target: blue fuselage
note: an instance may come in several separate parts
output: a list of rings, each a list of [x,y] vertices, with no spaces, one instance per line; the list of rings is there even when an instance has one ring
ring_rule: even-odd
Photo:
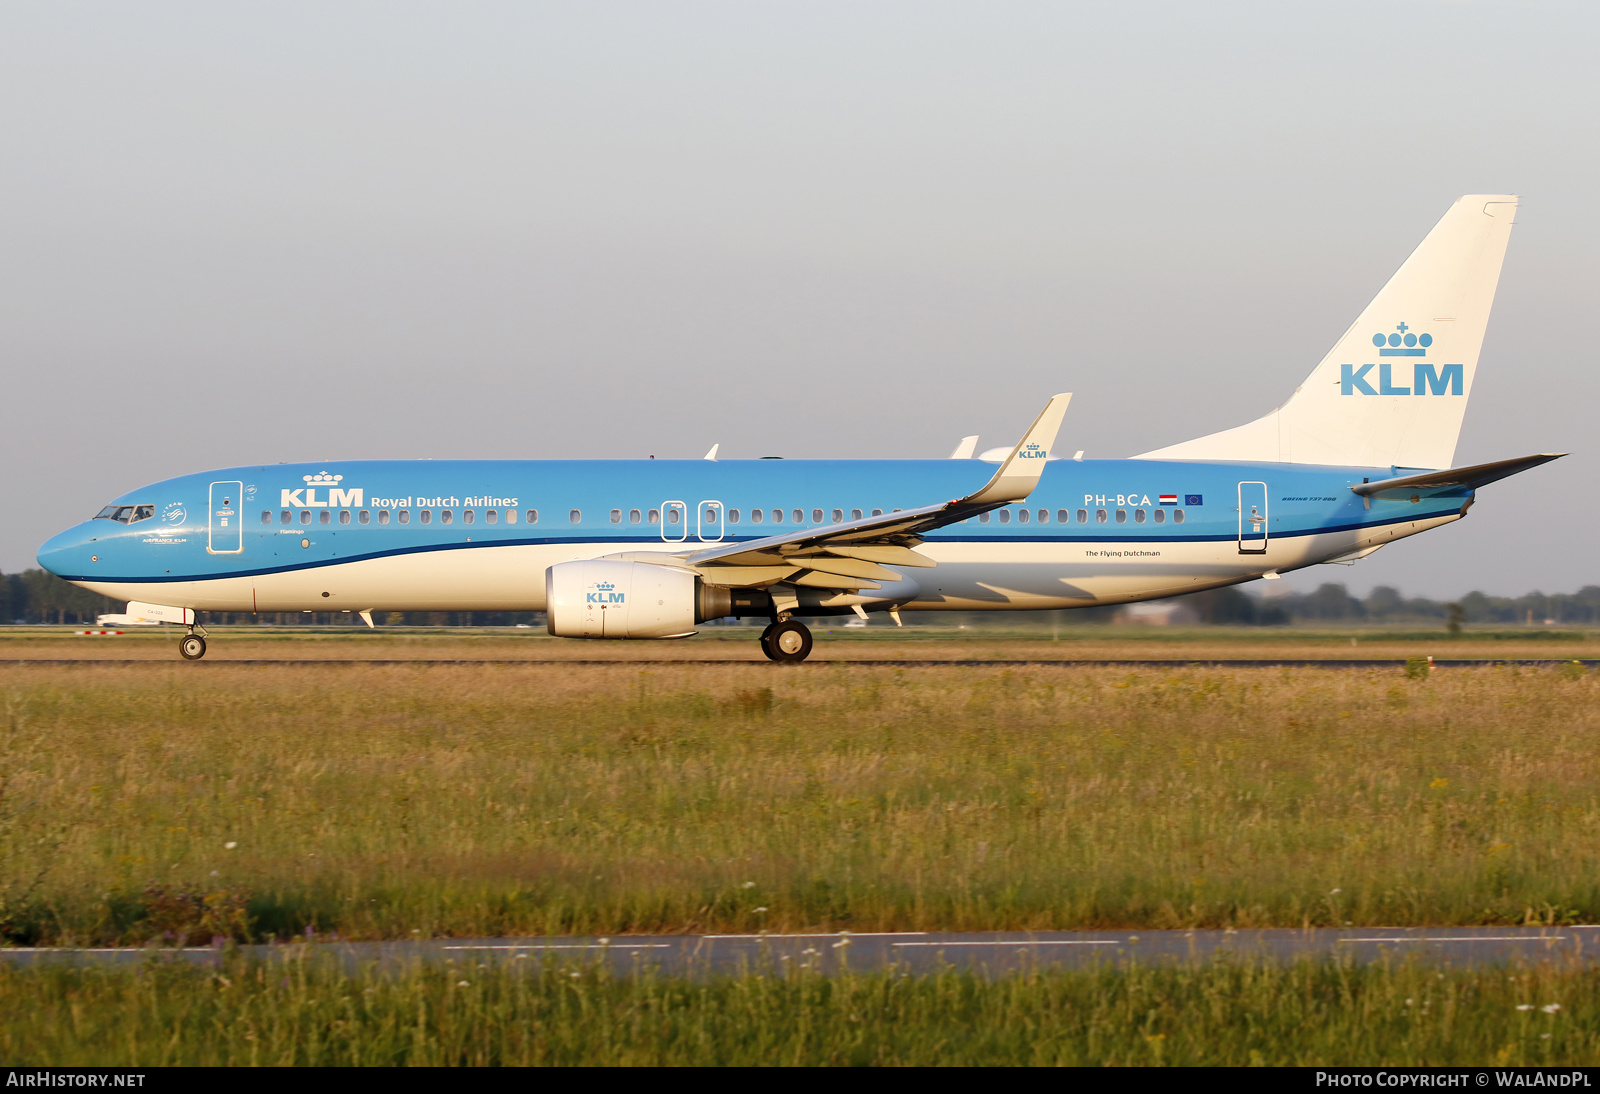
[[[613,461],[373,461],[237,467],[171,479],[123,494],[95,518],[57,535],[40,548],[39,564],[65,579],[127,599],[231,610],[538,606],[538,576],[551,561],[643,550],[680,551],[712,542],[740,541],[963,497],[984,484],[994,467],[978,460],[617,460]],[[1138,599],[1234,582],[1346,555],[1460,516],[1472,493],[1457,487],[1399,499],[1363,499],[1348,487],[1395,474],[1397,469],[1142,460],[1052,460],[1028,501],[928,533],[921,551],[940,561],[938,570],[906,575],[917,587],[893,598],[906,607],[1064,607]]]

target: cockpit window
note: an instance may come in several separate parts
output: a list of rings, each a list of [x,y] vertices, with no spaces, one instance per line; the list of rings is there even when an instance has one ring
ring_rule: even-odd
[[[154,505],[107,505],[93,519],[108,519],[127,524],[152,518],[154,514]]]

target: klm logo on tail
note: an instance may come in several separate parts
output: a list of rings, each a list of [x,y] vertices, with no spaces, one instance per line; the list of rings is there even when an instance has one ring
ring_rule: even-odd
[[[1454,395],[1463,395],[1464,379],[1464,365],[1457,363],[1438,365],[1419,360],[1413,363],[1409,386],[1396,386],[1393,371],[1395,364],[1388,361],[1359,365],[1341,364],[1341,395]],[[1379,357],[1425,357],[1434,340],[1431,334],[1414,332],[1402,321],[1391,334],[1376,333],[1371,338]],[[1371,373],[1375,368],[1377,372],[1375,389]]]

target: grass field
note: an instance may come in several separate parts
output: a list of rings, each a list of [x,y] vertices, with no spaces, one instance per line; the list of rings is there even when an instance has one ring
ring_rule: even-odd
[[[171,660],[145,665],[0,665],[5,740],[0,876],[9,936],[17,941],[138,943],[153,938],[290,937],[310,926],[348,938],[763,929],[1053,929],[1094,926],[1458,924],[1600,920],[1599,675],[1577,668],[1452,670],[1414,679],[1396,670],[1155,669],[707,665],[188,665]],[[987,637],[914,643],[922,657],[1017,645]],[[273,639],[303,648],[384,650],[378,637]],[[600,645],[532,639],[541,656]],[[616,647],[653,654],[682,644]],[[1163,638],[1182,657],[1195,645]]]
[[[1252,964],[1015,975],[994,980],[960,974],[743,975],[698,981],[640,976],[617,978],[578,964],[538,971],[467,963],[392,974],[355,974],[315,958],[276,965],[233,960],[212,971],[153,962],[137,971],[55,969],[17,972],[0,965],[0,1056],[13,1066],[572,1064],[1363,1065],[1591,1065],[1600,1051],[1600,976],[1547,968],[1440,972],[1422,965],[1359,968],[1309,963],[1287,968]]]

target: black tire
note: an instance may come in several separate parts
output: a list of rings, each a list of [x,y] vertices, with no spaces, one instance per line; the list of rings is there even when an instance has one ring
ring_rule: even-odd
[[[772,630],[765,644],[770,656],[774,661],[782,663],[796,663],[804,661],[813,649],[813,638],[808,628],[798,621],[791,619],[778,624]]]
[[[206,650],[206,642],[204,638],[198,635],[187,635],[179,642],[179,653],[186,660],[198,660],[204,657]]]
[[[777,660],[770,645],[770,637],[777,624],[769,624],[763,631],[760,636],[759,641],[760,647],[765,657],[771,660]]]

